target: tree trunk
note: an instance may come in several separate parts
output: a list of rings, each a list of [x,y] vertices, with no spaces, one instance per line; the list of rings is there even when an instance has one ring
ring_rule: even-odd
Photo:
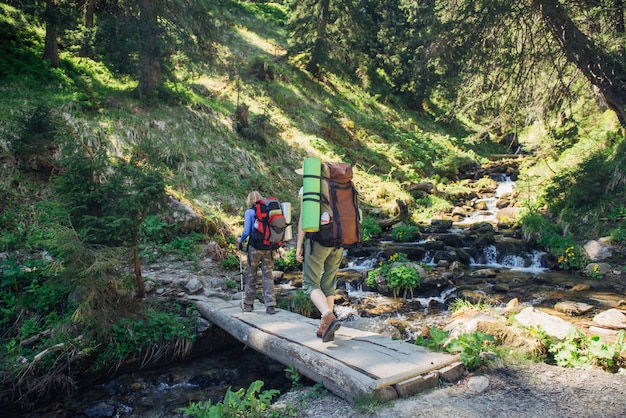
[[[322,62],[327,58],[328,50],[327,52],[326,31],[329,19],[329,14],[330,0],[323,0],[321,6],[321,14],[319,19],[316,40],[311,53],[311,57],[307,65],[307,70],[313,74],[313,76],[318,77],[320,72],[319,65]]]
[[[562,4],[557,0],[532,0],[533,7],[538,10],[547,26],[557,41],[569,62],[573,63],[599,91],[606,101],[609,108],[615,112],[621,125],[626,127],[626,69],[623,62],[619,62],[605,52],[584,34],[579,29],[571,19]]]
[[[139,54],[139,72],[140,70],[138,88],[140,96],[146,96],[153,92],[160,86],[162,76],[158,40],[158,27],[156,5],[158,0],[140,0],[140,25],[139,29],[141,37],[141,44]]]
[[[46,29],[44,50],[43,59],[51,62],[54,67],[57,67],[59,63],[59,59],[57,37],[57,30],[54,21],[54,15],[56,7],[55,0],[48,0],[46,3]]]
[[[138,294],[138,298],[145,298],[145,283],[142,276],[141,265],[139,255],[139,226],[137,226],[133,232],[132,244],[133,248],[133,258],[134,270],[137,284]]]
[[[84,15],[85,27],[89,29],[93,28],[94,26],[94,15],[96,3],[96,0],[86,0],[85,2],[84,11]]]

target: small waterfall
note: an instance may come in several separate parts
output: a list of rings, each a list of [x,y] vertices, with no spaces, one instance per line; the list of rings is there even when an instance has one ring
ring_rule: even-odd
[[[424,307],[429,307],[432,302],[437,302],[443,305],[452,297],[455,297],[457,289],[453,287],[444,290],[439,296],[428,297],[424,298],[420,297],[416,297],[410,300],[417,301]]]
[[[470,267],[493,267],[507,269],[516,271],[539,272],[549,270],[544,266],[542,264],[542,258],[547,253],[539,251],[535,251],[525,256],[508,254],[501,257],[499,256],[497,248],[493,245],[484,248],[483,253],[478,260],[471,259]]]
[[[360,257],[348,261],[348,263],[345,267],[339,270],[348,270],[361,271],[368,270],[372,269],[376,267],[378,263],[378,257]]]

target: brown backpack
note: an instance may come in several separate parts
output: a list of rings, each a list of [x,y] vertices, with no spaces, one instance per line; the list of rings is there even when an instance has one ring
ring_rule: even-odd
[[[319,231],[314,233],[308,233],[313,240],[326,247],[347,248],[358,246],[362,241],[361,215],[358,202],[358,193],[352,181],[353,175],[352,165],[345,163],[332,163],[324,162],[321,168],[321,195],[320,214],[328,213],[329,217],[328,223],[321,221]]]

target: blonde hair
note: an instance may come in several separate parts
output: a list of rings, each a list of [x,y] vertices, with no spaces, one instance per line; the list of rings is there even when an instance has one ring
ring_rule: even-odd
[[[256,201],[262,198],[262,196],[260,192],[258,191],[253,191],[249,193],[246,200],[247,207],[252,207]]]

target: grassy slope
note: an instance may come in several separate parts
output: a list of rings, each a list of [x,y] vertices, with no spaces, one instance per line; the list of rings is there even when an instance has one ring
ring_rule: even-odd
[[[228,10],[235,26],[223,27],[215,59],[205,74],[191,76],[181,73],[181,85],[188,98],[186,105],[144,106],[133,98],[135,82],[117,78],[101,64],[63,53],[61,69],[42,68],[41,73],[30,76],[17,75],[0,82],[2,95],[0,111],[0,152],[8,154],[7,142],[16,139],[21,120],[39,103],[47,103],[64,118],[70,129],[60,135],[71,135],[89,142],[103,140],[109,143],[112,154],[125,155],[132,144],[147,140],[155,141],[172,169],[171,189],[191,202],[200,212],[219,216],[238,234],[245,197],[252,188],[293,203],[296,211],[300,178],[293,171],[306,156],[318,156],[323,159],[348,161],[356,166],[355,180],[365,204],[391,212],[396,199],[413,200],[401,187],[411,182],[426,180],[445,182],[446,173],[454,172],[461,160],[486,161],[485,157],[492,152],[506,152],[492,143],[479,140],[477,136],[435,121],[437,115],[409,111],[391,101],[372,96],[355,82],[328,73],[322,81],[311,79],[303,69],[302,57],[288,56],[286,34],[272,14],[252,13],[239,3],[234,2]],[[251,125],[248,136],[236,133],[233,117],[238,104],[248,105]],[[32,36],[40,42],[33,44],[27,59],[39,60],[43,33],[39,27]],[[273,76],[271,81],[258,79],[259,64],[267,66]],[[2,182],[10,181],[10,176],[3,176]]]

